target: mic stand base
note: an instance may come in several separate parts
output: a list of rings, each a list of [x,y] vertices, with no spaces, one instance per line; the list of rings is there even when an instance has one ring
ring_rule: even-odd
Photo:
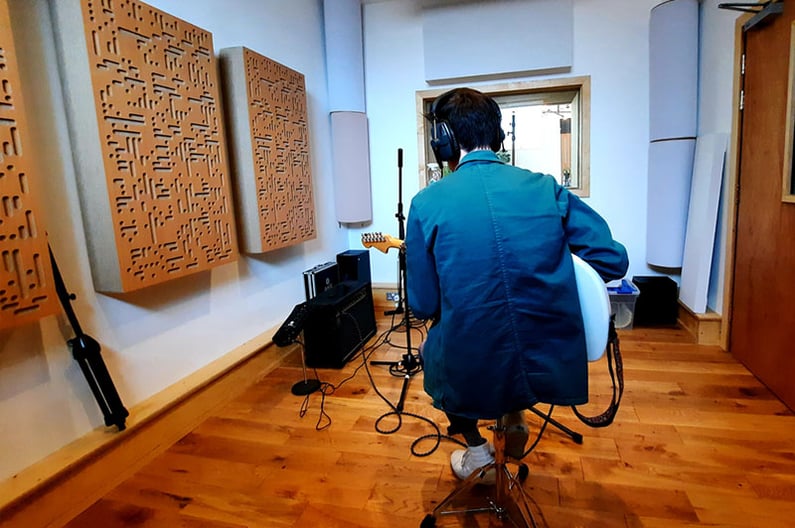
[[[291,393],[294,395],[307,395],[315,392],[320,389],[321,383],[318,379],[309,379],[304,381],[300,381],[294,384],[291,389]]]
[[[390,366],[390,368],[401,368],[404,370],[403,377],[403,382],[398,402],[395,408],[398,413],[401,413],[403,410],[408,388],[412,376],[422,370],[422,364],[420,358],[409,353],[405,353],[400,361],[371,361],[371,365],[381,365]]]
[[[534,406],[529,408],[529,410],[546,421],[551,425],[557,428],[572,439],[577,444],[583,444],[583,435],[569,428],[557,421],[551,418],[551,416],[537,409]]]

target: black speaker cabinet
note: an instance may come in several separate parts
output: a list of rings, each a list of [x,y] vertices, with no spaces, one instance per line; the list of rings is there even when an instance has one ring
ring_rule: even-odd
[[[376,332],[375,314],[370,283],[345,281],[309,300],[310,312],[304,327],[304,338],[305,358],[307,366],[315,368],[342,368],[352,357]]]
[[[352,250],[354,249],[337,254],[336,258],[340,280],[343,281],[353,281],[371,283],[371,278],[369,252],[368,250]]]
[[[633,276],[632,281],[637,287],[640,292],[635,305],[634,326],[676,326],[678,317],[678,284],[668,276]]]

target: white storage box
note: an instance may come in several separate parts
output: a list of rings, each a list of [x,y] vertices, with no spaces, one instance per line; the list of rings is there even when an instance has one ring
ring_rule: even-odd
[[[616,329],[632,329],[634,319],[635,305],[640,292],[634,284],[626,279],[609,283],[607,286],[611,307],[611,311],[615,318],[614,323]]]

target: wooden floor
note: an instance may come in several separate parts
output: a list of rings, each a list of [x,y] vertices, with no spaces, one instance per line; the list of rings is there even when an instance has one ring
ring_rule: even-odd
[[[370,365],[374,386],[363,367],[346,383],[341,382],[364,364],[360,355],[341,370],[320,370],[319,379],[339,387],[324,398],[317,392],[308,399],[305,416],[300,416],[304,398],[291,395],[291,386],[301,379],[300,356],[294,357],[244,393],[78,517],[69,527],[376,527],[417,527],[427,511],[455,485],[447,457],[457,446],[446,440],[430,456],[412,456],[412,441],[433,431],[429,424],[405,413],[400,424],[393,414],[380,421],[380,430],[398,429],[387,435],[374,430],[377,419],[391,410],[375,391],[396,404],[405,379],[391,376],[386,367]],[[617,421],[606,429],[588,429],[576,421],[569,409],[556,409],[554,417],[585,435],[581,446],[557,429],[549,427],[535,450],[525,459],[531,470],[524,486],[534,500],[539,526],[560,527],[795,527],[795,416],[736,361],[717,347],[697,346],[684,331],[637,329],[620,333],[627,387]],[[435,420],[444,431],[446,424],[422,390],[422,373],[409,380],[405,410]],[[593,414],[602,409],[610,388],[604,360],[592,365],[591,382],[592,403],[585,408]],[[438,526],[478,527],[502,525],[484,516],[447,517]],[[373,351],[372,359],[400,360],[402,350],[385,345]],[[389,335],[391,344],[404,342],[403,332]],[[419,451],[432,449],[433,441],[420,442]],[[534,416],[529,421],[535,433],[541,421]],[[480,489],[472,500],[488,492]]]

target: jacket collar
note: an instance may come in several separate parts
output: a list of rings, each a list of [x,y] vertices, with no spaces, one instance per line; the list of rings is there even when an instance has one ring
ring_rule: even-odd
[[[493,151],[489,150],[476,150],[466,154],[459,163],[457,169],[466,163],[479,162],[502,163],[501,161]]]

